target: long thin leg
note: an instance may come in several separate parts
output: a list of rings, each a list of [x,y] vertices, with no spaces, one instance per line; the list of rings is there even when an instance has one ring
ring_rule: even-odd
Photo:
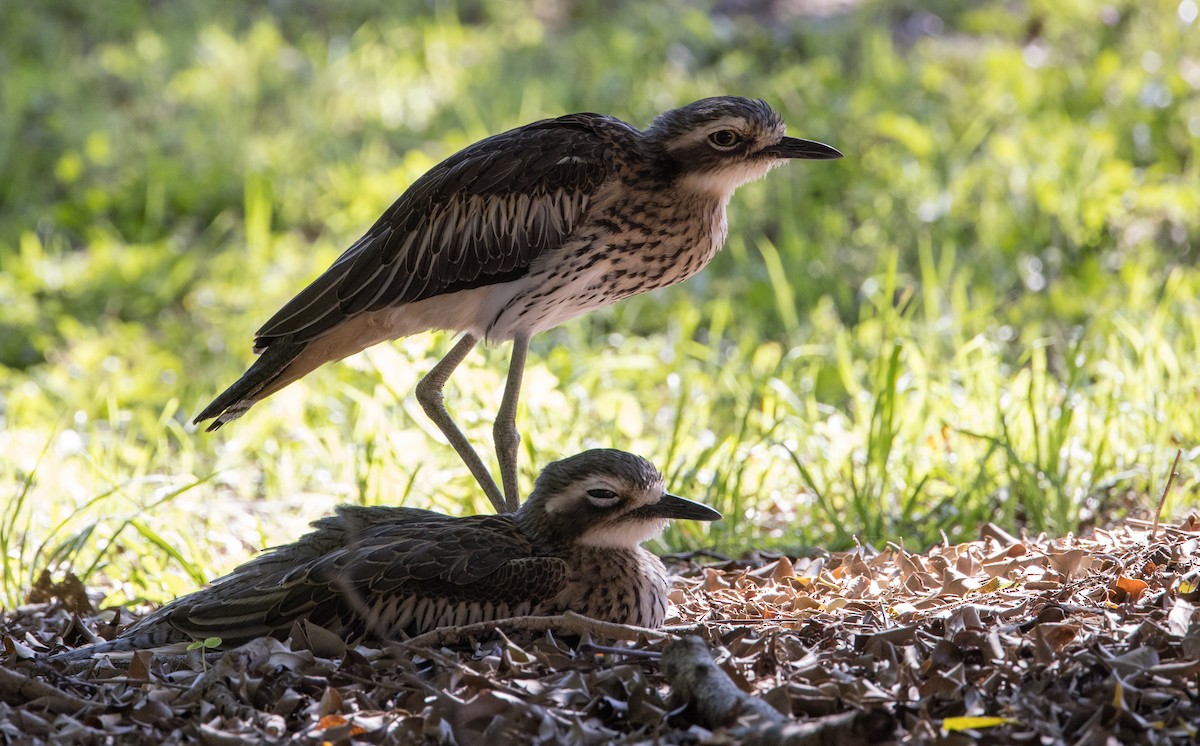
[[[518,485],[518,454],[521,437],[515,424],[519,396],[530,338],[526,335],[517,335],[514,339],[511,359],[503,397],[494,425],[493,432],[507,506],[509,511],[515,511],[519,508],[521,501]]]
[[[479,341],[471,334],[464,334],[447,355],[442,358],[416,386],[416,397],[427,415],[441,431],[458,453],[488,497],[497,512],[505,512],[506,503],[493,477],[463,433],[453,420],[444,405],[443,387],[455,369]]]

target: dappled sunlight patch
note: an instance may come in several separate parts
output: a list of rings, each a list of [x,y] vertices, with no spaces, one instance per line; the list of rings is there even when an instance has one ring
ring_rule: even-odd
[[[923,554],[910,553],[895,544],[878,551],[866,547],[813,560],[781,557],[766,564],[737,572],[709,567],[695,577],[680,582],[672,593],[679,622],[705,622],[720,618],[724,624],[742,618],[769,618],[781,623],[797,608],[875,611],[900,621],[918,621],[968,604],[1005,617],[1028,607],[1035,602],[1086,603],[1100,609],[1127,611],[1172,592],[1192,593],[1194,582],[1189,574],[1168,571],[1164,564],[1200,562],[1195,536],[1178,542],[1176,555],[1170,554],[1170,536],[1150,543],[1146,529],[1098,530],[1087,538],[1050,539],[1044,535],[1019,540],[989,525],[980,540],[936,547]],[[1185,538],[1190,534],[1178,528],[1170,530]]]

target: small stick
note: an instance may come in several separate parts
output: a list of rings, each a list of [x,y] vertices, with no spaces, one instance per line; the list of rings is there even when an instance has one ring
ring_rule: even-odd
[[[79,713],[89,713],[101,707],[100,703],[89,701],[78,697],[40,680],[30,678],[12,669],[0,667],[0,695],[0,699],[10,700],[15,699],[29,703],[39,702],[47,709],[57,714]]]
[[[696,637],[684,637],[670,643],[663,652],[663,672],[672,688],[672,700],[687,705],[699,724],[708,729],[728,727],[727,735],[735,742],[747,746],[837,746],[890,741],[896,726],[892,716],[881,710],[863,710],[840,713],[802,722],[795,721],[763,700],[741,690],[715,662],[704,641]]]
[[[439,628],[398,643],[406,647],[417,648],[454,644],[472,635],[493,634],[502,630],[506,632],[538,632],[553,631],[577,635],[589,634],[602,639],[635,641],[644,636],[654,639],[663,639],[669,635],[652,629],[601,621],[569,611],[560,616],[525,616],[471,624],[462,626]]]
[[[612,646],[600,645],[591,643],[579,646],[580,652],[596,653],[607,655],[620,655],[630,658],[641,658],[653,660],[659,660],[661,657],[661,652],[653,650],[644,650],[636,648],[624,648]]]
[[[697,723],[708,729],[731,725],[744,715],[757,715],[763,722],[778,724],[788,722],[789,718],[763,700],[742,691],[714,661],[704,640],[691,636],[675,640],[664,649],[662,660],[663,672],[670,685],[675,699],[692,707]]]
[[[1168,479],[1158,503],[1157,509],[1155,514],[1151,536],[1151,540],[1157,538],[1157,532],[1159,527],[1160,517],[1166,501],[1169,492],[1178,473],[1177,470],[1182,454],[1182,448],[1176,450],[1177,451]]]
[[[1159,527],[1167,534],[1172,534],[1178,536],[1194,536],[1195,532],[1180,529],[1177,525],[1171,524],[1164,524]],[[1135,526],[1145,528],[1149,528],[1153,526],[1153,522],[1148,520],[1133,518],[1126,518],[1125,523]]]

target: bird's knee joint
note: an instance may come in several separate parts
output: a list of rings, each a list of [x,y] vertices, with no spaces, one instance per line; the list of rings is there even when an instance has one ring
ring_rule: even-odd
[[[521,441],[521,436],[515,425],[508,425],[496,423],[493,428],[493,436],[497,444],[509,448],[518,447]]]
[[[423,379],[417,383],[415,390],[415,394],[418,401],[427,412],[441,408],[444,400],[444,396],[441,388],[428,383],[426,379]]]

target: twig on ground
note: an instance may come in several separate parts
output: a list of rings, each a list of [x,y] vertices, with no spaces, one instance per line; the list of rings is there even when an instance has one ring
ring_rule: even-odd
[[[636,641],[642,638],[662,639],[669,636],[657,630],[596,620],[573,612],[557,616],[526,616],[454,627],[443,627],[414,637],[398,644],[410,648],[426,648],[455,644],[470,636],[487,634],[519,632],[543,632],[550,631],[581,636],[586,634],[601,639]]]
[[[1196,534],[1195,530],[1190,531],[1182,528],[1178,525],[1167,523],[1169,524],[1160,524],[1159,528],[1166,534],[1179,537],[1192,536]],[[1125,518],[1124,523],[1129,526],[1152,529],[1154,525],[1154,521],[1134,518]]]
[[[1002,547],[1009,547],[1020,543],[1020,540],[992,522],[988,522],[981,527],[980,534],[982,538],[991,538],[998,542]]]
[[[678,636],[690,634],[696,634],[707,627],[711,626],[715,623],[707,620],[689,624],[665,625],[658,630],[670,636]]]
[[[12,669],[0,667],[0,700],[16,701],[22,703],[39,703],[51,712],[64,714],[69,713],[73,714],[88,713],[100,707],[98,703],[79,698],[48,683],[27,677]]]
[[[646,650],[635,648],[622,648],[611,646],[590,643],[581,645],[577,648],[580,652],[604,654],[605,655],[619,655],[628,658],[640,658],[652,660],[659,660],[661,657],[661,652],[653,650]]]
[[[684,637],[669,644],[663,652],[663,670],[672,688],[673,698],[690,706],[700,725],[710,729],[726,726],[730,727],[729,733],[740,743],[752,746],[795,746],[853,744],[876,742],[888,738],[894,731],[895,725],[891,715],[881,710],[864,710],[840,713],[809,721],[797,722],[759,698],[742,691],[713,660],[705,643],[698,637]]]
[[[1164,488],[1156,509],[1151,536],[1152,539],[1157,538],[1157,533],[1161,514],[1163,509],[1169,492],[1178,473],[1177,469],[1182,455],[1182,449],[1178,449],[1166,484]]]
[[[745,746],[846,746],[887,741],[894,734],[895,724],[892,716],[883,710],[861,710],[835,714],[807,721],[772,725],[766,729],[740,728],[733,732]]]
[[[768,722],[777,723],[787,722],[788,718],[765,702],[744,692],[716,665],[704,641],[694,635],[674,641],[665,648],[662,657],[663,672],[671,685],[674,697],[692,707],[700,725],[709,728],[731,725],[742,715],[756,715]]]

